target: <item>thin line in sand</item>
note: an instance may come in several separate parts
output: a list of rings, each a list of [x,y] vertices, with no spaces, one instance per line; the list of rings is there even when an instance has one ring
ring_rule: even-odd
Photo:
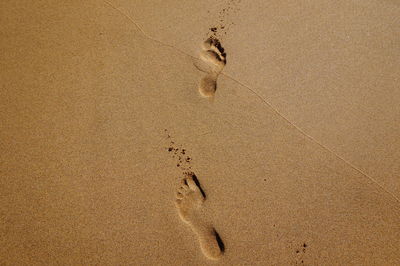
[[[231,76],[227,74],[222,73],[220,74],[227,77],[236,82],[250,91],[274,111],[288,123],[291,125],[301,133],[312,141],[344,162],[360,173],[374,183],[380,188],[384,191],[391,196],[400,204],[400,198],[399,198],[391,192],[385,188],[373,178],[354,165],[331,150],[306,133],[287,118],[282,114],[274,107],[267,101],[256,92],[248,86],[239,81]],[[137,24],[133,18],[129,16],[118,8],[113,5],[109,2],[105,0],[102,1],[110,6],[133,23],[146,38],[164,46],[170,47],[184,55],[196,60],[199,60],[199,58],[195,57],[172,45],[163,42],[152,37],[145,33],[143,29]]]

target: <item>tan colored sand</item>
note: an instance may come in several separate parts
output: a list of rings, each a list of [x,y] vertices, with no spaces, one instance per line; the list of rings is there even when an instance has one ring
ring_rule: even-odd
[[[3,1],[0,5],[0,78],[1,84],[0,111],[0,264],[11,265],[127,265],[400,265],[399,142],[399,94],[396,86],[399,75],[399,6],[393,1],[370,1],[308,1],[303,3],[284,1],[142,1],[134,4],[130,1],[67,3],[47,1]],[[226,247],[224,253],[218,261],[207,259],[201,251],[196,233],[180,219],[174,202],[177,190],[186,171],[195,173],[206,196],[200,220],[217,231]],[[194,66],[210,28],[219,23],[227,25],[216,32],[227,54],[227,63],[219,79],[213,102],[199,96],[198,86],[205,73]]]

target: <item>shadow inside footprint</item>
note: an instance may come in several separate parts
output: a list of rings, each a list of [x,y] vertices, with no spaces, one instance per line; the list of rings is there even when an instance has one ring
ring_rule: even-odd
[[[226,55],[225,50],[222,46],[219,40],[215,39],[214,44],[215,46],[218,50],[223,58],[226,60]]]
[[[201,193],[204,198],[205,199],[206,199],[206,195],[203,190],[197,177],[194,173],[190,174],[192,175],[192,178],[194,182],[195,182]]]
[[[222,253],[224,253],[225,249],[225,246],[222,240],[216,230],[214,228],[214,233],[219,247]]]

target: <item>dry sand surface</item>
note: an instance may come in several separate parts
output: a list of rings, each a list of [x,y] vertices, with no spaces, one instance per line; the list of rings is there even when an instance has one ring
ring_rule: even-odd
[[[115,0],[99,1],[5,1],[0,5],[0,265],[400,265],[400,3],[394,0],[300,1],[191,0],[185,1],[162,0],[142,1]]]

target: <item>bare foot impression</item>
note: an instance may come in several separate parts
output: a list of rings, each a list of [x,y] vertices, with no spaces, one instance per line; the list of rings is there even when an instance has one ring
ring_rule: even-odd
[[[219,41],[214,37],[210,37],[204,42],[202,47],[203,51],[201,52],[200,57],[209,67],[206,76],[201,79],[199,86],[199,93],[204,97],[214,97],[217,87],[217,79],[226,64],[226,55]]]
[[[184,222],[188,224],[198,237],[201,249],[205,256],[210,259],[217,259],[221,257],[224,251],[224,245],[218,234],[211,224],[207,223],[202,217],[202,210],[205,199],[205,195],[196,177],[193,173],[187,173],[176,193],[176,205],[180,217]]]

